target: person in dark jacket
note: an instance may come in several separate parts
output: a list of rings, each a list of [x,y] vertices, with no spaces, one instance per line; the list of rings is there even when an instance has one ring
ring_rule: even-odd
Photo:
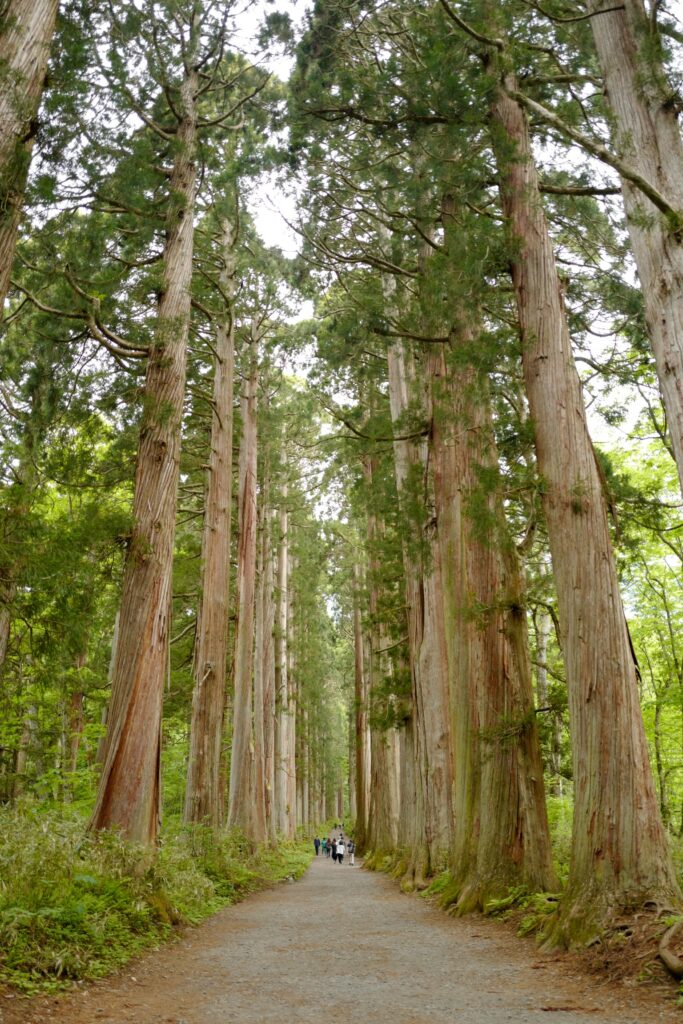
[[[314,844],[316,856],[319,856],[320,850],[321,842],[320,838],[316,836],[314,839]]]

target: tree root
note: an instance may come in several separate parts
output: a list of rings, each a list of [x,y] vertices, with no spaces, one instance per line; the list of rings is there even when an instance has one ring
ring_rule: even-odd
[[[670,949],[670,945],[674,939],[683,928],[683,919],[673,924],[665,933],[659,944],[659,956],[671,974],[677,979],[683,978],[683,960]]]

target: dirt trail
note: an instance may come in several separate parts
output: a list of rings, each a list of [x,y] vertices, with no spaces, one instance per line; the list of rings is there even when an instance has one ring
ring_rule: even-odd
[[[282,885],[223,911],[176,944],[144,958],[120,976],[68,997],[21,1002],[0,998],[0,1024],[229,1024],[301,1024],[324,1021],[364,1024],[614,1024],[682,1021],[681,1012],[643,992],[607,986],[571,973],[566,960],[540,957],[531,943],[515,939],[501,925],[482,919],[455,920],[420,900],[404,896],[388,878],[319,857],[301,882]]]

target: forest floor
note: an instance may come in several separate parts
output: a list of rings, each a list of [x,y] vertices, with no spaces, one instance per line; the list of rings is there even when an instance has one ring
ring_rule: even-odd
[[[648,1024],[683,1020],[683,1012],[656,992],[588,977],[571,957],[541,956],[531,940],[518,939],[506,925],[484,918],[453,919],[421,899],[404,896],[388,877],[317,858],[302,880],[267,890],[221,912],[165,949],[145,955],[117,976],[65,995],[27,999],[0,993],[0,1024],[234,1024],[302,1024],[322,1021],[354,1021],[360,1024],[504,1024]]]

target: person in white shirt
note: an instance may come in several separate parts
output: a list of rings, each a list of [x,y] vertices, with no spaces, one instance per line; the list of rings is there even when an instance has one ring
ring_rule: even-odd
[[[345,852],[345,848],[344,843],[341,838],[337,843],[337,862],[342,865]]]

